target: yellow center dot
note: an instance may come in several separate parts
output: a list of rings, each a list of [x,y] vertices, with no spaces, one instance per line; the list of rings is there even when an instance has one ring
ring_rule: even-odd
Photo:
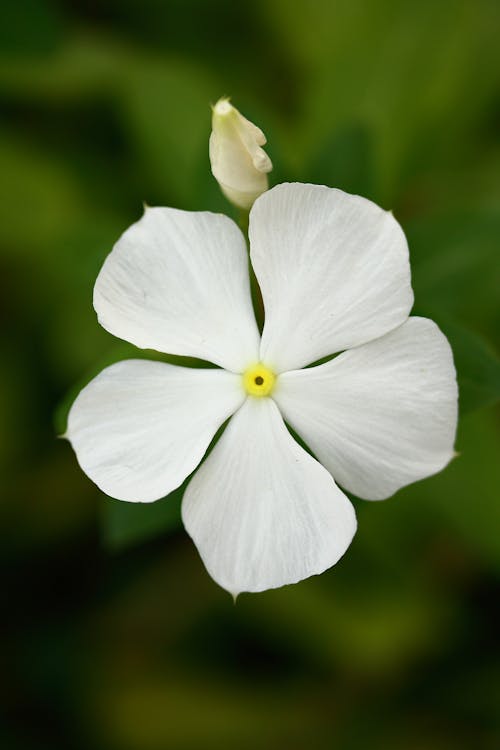
[[[243,381],[246,392],[250,395],[258,397],[269,396],[275,384],[276,378],[275,374],[260,362],[246,370],[243,376]]]

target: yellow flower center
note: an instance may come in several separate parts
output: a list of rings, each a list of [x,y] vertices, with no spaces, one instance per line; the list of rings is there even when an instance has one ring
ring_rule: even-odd
[[[246,392],[250,395],[258,397],[268,396],[272,391],[275,384],[276,378],[275,374],[262,363],[259,363],[247,369],[243,375],[243,381]]]

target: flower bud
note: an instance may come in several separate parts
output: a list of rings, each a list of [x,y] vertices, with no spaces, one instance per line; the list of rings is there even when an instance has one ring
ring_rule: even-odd
[[[225,98],[220,98],[213,108],[212,119],[212,131],[209,143],[209,152],[212,172],[219,184],[222,191],[230,202],[243,209],[250,209],[256,198],[268,189],[267,173],[272,170],[272,161],[261,147],[266,143],[266,137],[258,127],[248,120]]]

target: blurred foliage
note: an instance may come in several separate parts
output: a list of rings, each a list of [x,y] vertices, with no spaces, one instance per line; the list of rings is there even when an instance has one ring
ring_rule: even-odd
[[[500,391],[495,337],[499,328],[500,146],[499,138],[500,94],[499,6],[496,0],[402,0],[258,0],[252,4],[215,0],[107,0],[3,0],[0,30],[0,310],[3,318],[0,370],[0,434],[3,622],[0,745],[7,750],[116,750],[277,747],[394,750],[494,749],[500,745],[496,716],[500,699],[498,646],[499,502],[498,426],[493,408]],[[435,318],[453,343],[461,394],[461,416],[456,458],[443,473],[408,488],[386,503],[356,503],[361,528],[344,560],[323,576],[257,596],[242,595],[236,605],[210,580],[179,523],[179,496],[144,507],[107,500],[82,474],[67,443],[55,437],[64,431],[64,413],[78,389],[106,364],[138,353],[100,329],[91,306],[92,286],[104,258],[121,232],[142,214],[142,202],[231,213],[210,174],[208,162],[209,103],[230,94],[239,108],[266,131],[275,179],[321,182],[365,195],[394,211],[409,236],[417,313]]]

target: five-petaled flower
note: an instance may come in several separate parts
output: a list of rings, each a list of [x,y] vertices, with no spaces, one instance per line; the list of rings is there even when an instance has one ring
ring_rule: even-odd
[[[67,433],[83,470],[106,494],[125,501],[152,502],[175,490],[199,464],[219,427],[230,418],[220,439],[186,487],[182,507],[182,519],[213,579],[234,595],[242,591],[259,591],[298,581],[329,568],[344,554],[356,530],[354,507],[338,485],[364,499],[384,499],[403,486],[439,471],[452,459],[457,415],[457,388],[451,350],[445,337],[431,320],[408,316],[413,302],[406,238],[395,217],[364,198],[321,186],[284,183],[261,195],[250,213],[250,257],[264,300],[265,322],[261,337],[252,309],[245,239],[236,225],[224,215],[148,207],[143,217],[124,233],[105,262],[95,285],[94,304],[101,324],[110,332],[140,347],[208,360],[219,368],[191,369],[155,361],[129,360],[108,367],[81,391],[70,411]],[[319,460],[302,448],[287,429],[288,422]],[[341,351],[321,365],[313,363]]]

